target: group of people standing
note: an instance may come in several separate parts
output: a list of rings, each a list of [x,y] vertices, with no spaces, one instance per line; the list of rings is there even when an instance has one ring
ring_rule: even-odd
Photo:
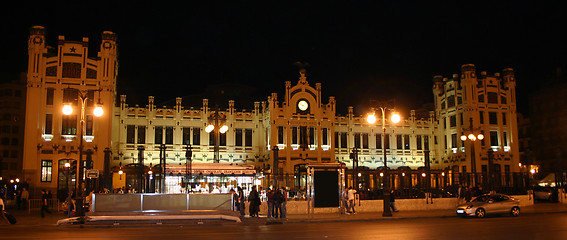
[[[236,208],[240,212],[240,216],[243,217],[245,214],[245,204],[247,200],[249,203],[249,217],[259,217],[260,208],[262,200],[260,193],[254,185],[251,190],[247,197],[246,197],[242,188],[238,186],[237,191],[231,190]],[[266,192],[266,196],[268,205],[268,211],[267,215],[270,219],[271,217],[278,218],[287,218],[286,214],[287,192],[284,187],[280,189],[270,189]]]
[[[465,202],[470,202],[474,196],[475,197],[482,195],[484,192],[482,188],[482,186],[478,185],[474,187],[466,186],[461,186],[460,184],[458,185],[457,194],[459,204]]]
[[[267,214],[268,218],[272,218],[270,217],[277,218],[286,218],[287,193],[286,192],[284,188],[279,189],[275,188],[277,189],[269,189],[267,193],[266,194],[268,206],[268,212]]]

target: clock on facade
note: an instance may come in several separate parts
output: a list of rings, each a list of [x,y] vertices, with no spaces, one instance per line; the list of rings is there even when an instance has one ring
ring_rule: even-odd
[[[299,110],[304,111],[308,109],[309,105],[309,103],[308,102],[304,100],[300,100],[298,103],[298,105],[297,105]]]

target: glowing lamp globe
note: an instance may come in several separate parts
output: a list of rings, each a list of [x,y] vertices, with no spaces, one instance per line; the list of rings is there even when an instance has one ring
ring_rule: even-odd
[[[391,121],[394,123],[396,123],[400,122],[401,118],[399,114],[397,113],[393,113],[391,117]]]
[[[102,107],[101,106],[97,106],[93,111],[93,114],[97,117],[101,117],[104,113],[104,111]]]
[[[206,132],[209,133],[214,130],[214,125],[208,125],[205,129]]]
[[[71,115],[73,112],[73,107],[71,105],[67,104],[63,106],[62,113],[65,115]]]
[[[223,134],[228,130],[228,126],[226,125],[224,125],[219,129],[220,133],[224,133]]]
[[[370,124],[374,124],[377,120],[376,116],[373,114],[369,114],[367,117],[367,122]]]

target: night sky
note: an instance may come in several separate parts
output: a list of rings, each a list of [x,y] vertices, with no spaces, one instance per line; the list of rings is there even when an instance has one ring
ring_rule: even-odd
[[[349,106],[355,106],[356,113],[363,114],[367,109],[369,100],[395,100],[402,112],[420,108],[424,103],[433,102],[432,79],[434,75],[450,76],[459,72],[461,64],[474,63],[479,71],[487,71],[490,75],[507,67],[515,68],[518,87],[518,110],[527,114],[529,92],[540,89],[556,77],[559,69],[567,67],[567,7],[558,3],[496,3],[485,5],[469,1],[465,4],[437,5],[425,0],[420,4],[411,4],[400,1],[373,3],[376,1],[341,1],[337,3],[316,3],[281,1],[265,1],[259,4],[248,1],[228,1],[222,4],[209,1],[162,2],[158,1],[118,3],[89,2],[76,1],[71,4],[62,5],[46,3],[42,6],[29,3],[18,3],[0,13],[2,55],[0,59],[1,82],[10,81],[27,68],[27,41],[30,26],[39,25],[46,27],[48,43],[55,47],[58,35],[64,35],[67,40],[82,41],[82,37],[89,37],[91,56],[98,52],[103,31],[108,30],[117,33],[119,57],[118,94],[126,94],[130,105],[147,105],[147,96],[154,95],[157,103],[169,104],[168,100],[183,96],[195,100],[198,108],[201,97],[224,103],[231,98],[235,99],[239,108],[252,109],[251,101],[265,101],[271,92],[277,92],[282,102],[286,80],[296,84],[298,79],[297,61],[308,62],[307,75],[309,84],[322,83],[325,104],[329,96],[336,96],[338,113],[344,114]]]

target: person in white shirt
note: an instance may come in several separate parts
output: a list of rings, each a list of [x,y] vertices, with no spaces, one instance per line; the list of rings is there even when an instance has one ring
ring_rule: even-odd
[[[347,209],[347,213],[351,213],[356,214],[355,207],[354,209],[355,201],[355,195],[357,192],[356,190],[351,187],[350,186],[347,192],[348,205]]]

